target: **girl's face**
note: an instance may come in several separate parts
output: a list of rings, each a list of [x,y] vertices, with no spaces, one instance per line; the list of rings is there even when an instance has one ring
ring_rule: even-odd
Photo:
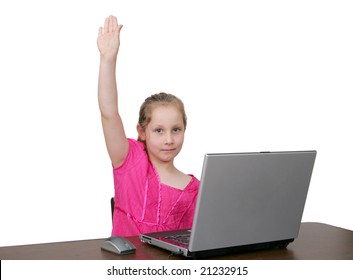
[[[185,129],[181,112],[173,105],[161,105],[153,109],[150,122],[144,130],[139,129],[140,138],[145,141],[148,153],[150,158],[153,163],[160,162],[168,162],[172,161],[180,151],[183,145]]]

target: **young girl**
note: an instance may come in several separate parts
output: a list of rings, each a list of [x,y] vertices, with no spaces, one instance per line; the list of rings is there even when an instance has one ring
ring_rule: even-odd
[[[100,53],[100,66],[99,71],[98,94],[103,130],[107,148],[113,167],[115,194],[115,207],[114,211],[112,235],[128,236],[157,231],[191,228],[192,224],[199,182],[194,176],[185,174],[178,170],[174,165],[174,159],[182,148],[187,121],[182,101],[171,94],[161,93],[150,96],[141,106],[139,120],[137,125],[138,141],[126,137],[122,121],[118,109],[118,98],[115,73],[117,56],[120,44],[120,31],[122,27],[114,16],[110,16],[105,20],[104,27],[100,27],[97,42]]]

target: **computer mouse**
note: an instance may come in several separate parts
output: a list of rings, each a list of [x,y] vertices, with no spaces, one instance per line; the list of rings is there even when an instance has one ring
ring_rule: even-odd
[[[117,236],[112,236],[103,241],[103,242],[100,249],[104,250],[117,254],[123,255],[124,254],[128,254],[135,253],[136,249],[134,245],[127,239],[123,237]]]

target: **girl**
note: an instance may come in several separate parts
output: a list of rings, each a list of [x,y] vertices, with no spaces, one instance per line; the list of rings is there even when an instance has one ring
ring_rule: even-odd
[[[118,109],[118,98],[115,73],[117,56],[120,44],[120,31],[122,27],[114,16],[110,16],[105,20],[104,27],[100,27],[97,42],[100,53],[100,66],[99,71],[98,94],[103,130],[107,148],[113,167],[115,194],[115,207],[114,211],[112,235],[128,236],[157,231],[191,228],[192,224],[199,182],[193,175],[184,174],[174,166],[174,159],[182,148],[187,121],[182,101],[171,94],[161,93],[150,96],[141,106],[139,120],[137,125],[138,141],[126,137],[122,121]]]

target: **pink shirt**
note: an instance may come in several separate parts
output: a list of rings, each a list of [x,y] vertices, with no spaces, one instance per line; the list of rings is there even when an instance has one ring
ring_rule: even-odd
[[[144,233],[180,229],[191,228],[199,185],[200,181],[190,174],[192,178],[188,185],[182,190],[161,183],[158,173],[150,161],[142,143],[132,139],[128,139],[129,143],[129,151],[123,164],[119,167],[113,169],[115,190],[115,206],[113,218],[113,224],[112,235],[127,236],[139,235],[140,233]]]

